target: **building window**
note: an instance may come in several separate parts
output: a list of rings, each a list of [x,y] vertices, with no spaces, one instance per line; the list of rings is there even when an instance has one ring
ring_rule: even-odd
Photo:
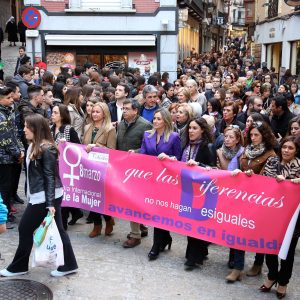
[[[133,9],[133,5],[132,0],[69,0],[69,7],[66,9],[69,11],[75,10],[76,11],[80,10],[89,11],[106,11],[104,12],[110,11],[131,10]]]
[[[273,18],[277,16],[278,16],[278,0],[272,0],[269,2],[268,13],[268,18]]]

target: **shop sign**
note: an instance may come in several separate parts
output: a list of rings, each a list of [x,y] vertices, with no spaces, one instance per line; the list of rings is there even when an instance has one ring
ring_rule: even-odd
[[[128,55],[128,66],[132,68],[139,68],[142,75],[144,72],[144,71],[145,66],[150,66],[150,73],[156,72],[157,70],[157,60],[156,53],[154,52],[146,52],[142,53],[138,52],[129,52]]]
[[[275,28],[270,28],[269,33],[269,37],[271,38],[275,38],[275,30],[276,32]]]

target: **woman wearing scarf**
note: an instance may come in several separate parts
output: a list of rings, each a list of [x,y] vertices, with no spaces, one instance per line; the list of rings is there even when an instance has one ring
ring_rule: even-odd
[[[250,176],[254,174],[263,174],[264,167],[269,160],[277,156],[273,149],[276,143],[276,140],[269,125],[264,122],[257,121],[252,124],[249,128],[247,136],[248,144],[246,145],[244,153],[240,156],[240,169],[237,169],[232,172],[233,177],[239,173],[239,172],[243,171],[246,175]],[[242,272],[244,265],[244,259],[245,251],[239,250],[235,250],[234,259],[239,258],[238,268],[236,263],[234,263],[234,269],[226,278],[228,282],[234,282],[237,280],[241,280]],[[246,272],[247,276],[256,276],[261,273],[263,263],[264,259],[264,254],[257,253],[255,257],[254,265]]]
[[[187,142],[182,155],[181,161],[186,162],[190,166],[212,167],[216,166],[216,153],[212,143],[213,141],[211,130],[208,124],[204,118],[198,118],[190,121],[187,125]],[[204,260],[208,254],[208,242],[192,237],[187,237],[188,242],[186,251],[186,255],[185,270],[190,271],[197,267],[197,265],[202,265]]]
[[[218,169],[233,171],[240,168],[240,158],[244,151],[244,146],[243,148],[244,140],[243,135],[241,131],[237,125],[231,125],[224,129],[224,142],[221,148],[217,149],[217,165]],[[242,252],[230,248],[228,266],[230,269],[243,270],[243,261],[244,257]],[[226,279],[231,282],[232,280],[231,278],[234,274],[231,273]]]
[[[7,22],[6,25],[5,32],[8,33],[8,40],[10,43],[9,47],[10,46],[16,46],[16,42],[18,41],[17,30],[17,25],[13,16],[11,16]],[[14,43],[14,45],[11,44]]]
[[[193,117],[193,111],[190,105],[186,103],[183,103],[178,105],[176,116],[176,121],[174,124],[174,131],[178,133],[180,137],[181,143],[181,148],[182,150],[185,146],[187,142],[187,138],[188,132],[186,129],[189,122]]]
[[[272,158],[265,167],[263,175],[273,177],[279,182],[286,180],[289,180],[295,184],[300,184],[300,160],[297,156],[300,150],[300,142],[299,137],[293,136],[289,136],[284,138],[281,142],[279,150],[279,157]],[[294,232],[288,252],[286,259],[280,261],[280,267],[278,261],[278,255],[266,254],[266,262],[268,269],[268,274],[266,279],[260,289],[261,292],[270,292],[272,286],[278,284],[276,295],[278,299],[283,299],[286,295],[287,286],[292,275],[294,261],[295,251],[300,234],[300,215],[298,217]]]

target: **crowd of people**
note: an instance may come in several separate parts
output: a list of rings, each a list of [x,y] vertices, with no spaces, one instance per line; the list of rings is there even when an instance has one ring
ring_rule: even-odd
[[[170,82],[168,73],[151,72],[147,65],[144,73],[139,69],[110,69],[105,67],[101,69],[89,62],[75,68],[61,67],[61,73],[56,77],[47,69],[47,65],[38,58],[33,68],[24,47],[20,47],[20,54],[14,76],[5,78],[0,87],[0,191],[7,210],[8,227],[14,222],[15,207],[13,202],[23,202],[16,192],[24,160],[27,177],[27,198],[29,203],[21,221],[19,248],[12,264],[0,274],[4,276],[11,276],[28,271],[28,260],[32,244],[27,238],[49,210],[53,212],[60,210],[61,195],[61,185],[55,185],[59,180],[50,182],[45,177],[50,168],[39,161],[49,157],[53,167],[57,156],[57,145],[64,141],[85,144],[87,153],[97,146],[155,156],[161,160],[165,159],[183,161],[189,166],[227,170],[238,180],[239,171],[249,175],[258,174],[275,178],[279,182],[287,179],[296,184],[300,183],[300,93],[297,79],[288,69],[280,79],[273,68],[261,67],[255,64],[251,55],[242,55],[234,48],[224,53],[194,54],[178,63],[177,80]],[[300,231],[299,217],[286,260],[282,260],[279,268],[277,255],[256,254],[253,266],[246,273],[249,277],[260,274],[265,259],[269,270],[268,277],[260,288],[261,292],[267,292],[277,283],[277,298],[283,298],[292,273],[295,251]],[[83,217],[83,212],[79,209],[63,207],[61,214],[56,213],[65,248],[72,258],[67,265],[56,271],[53,276],[62,276],[77,271],[77,265],[69,240],[65,231]],[[209,242],[187,236],[187,243],[185,269],[190,271],[202,264],[208,255]],[[244,266],[245,251],[230,248],[228,266],[232,271],[226,278],[227,282],[234,282],[241,279]],[[169,231],[154,227],[153,246],[148,254],[149,260],[155,260],[166,247],[171,248],[172,238]],[[111,216],[92,212],[87,216],[87,223],[94,223],[89,238],[98,237],[102,231],[102,217],[105,222],[104,235],[111,235],[115,221]],[[141,244],[141,238],[148,235],[148,228],[142,224],[130,222],[130,232],[123,244],[123,248],[132,248]],[[33,187],[46,185],[42,199],[37,194],[44,190]],[[28,218],[29,213],[39,215],[34,222]],[[45,180],[36,183],[35,174],[39,174]],[[49,128],[42,134],[37,126]],[[59,174],[52,170],[51,179]],[[33,161],[38,161],[35,171]]]

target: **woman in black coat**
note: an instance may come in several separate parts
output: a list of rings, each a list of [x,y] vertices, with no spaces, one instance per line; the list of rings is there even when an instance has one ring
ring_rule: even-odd
[[[17,25],[13,16],[11,16],[8,21],[7,20],[5,32],[8,33],[8,40],[10,43],[9,47],[10,46],[16,46],[16,42],[18,41],[17,30]],[[14,45],[11,44],[14,43]]]
[[[51,127],[51,133],[54,139],[56,145],[63,141],[75,143],[80,144],[80,141],[78,135],[73,127],[70,126],[71,120],[67,105],[59,104],[54,106],[52,110],[52,114],[51,119],[53,124]],[[75,225],[78,219],[83,217],[82,211],[78,208],[66,207],[62,207],[61,211],[62,213],[62,221],[64,229],[67,230],[68,225]],[[70,212],[73,218],[68,222]]]
[[[21,19],[18,23],[18,30],[20,38],[20,42],[22,43],[22,46],[26,46],[26,32],[27,28],[23,23]]]
[[[213,139],[211,134],[211,130],[209,126],[204,118],[198,118],[190,121],[187,125],[187,136],[188,138],[186,146],[183,151],[181,161],[186,162],[190,166],[200,166],[205,168],[210,167],[216,167],[216,151],[212,143]],[[186,255],[185,270],[192,270],[197,267],[198,264],[202,265],[204,260],[208,254],[208,248],[209,242],[196,238],[187,236],[188,243],[186,251]]]

